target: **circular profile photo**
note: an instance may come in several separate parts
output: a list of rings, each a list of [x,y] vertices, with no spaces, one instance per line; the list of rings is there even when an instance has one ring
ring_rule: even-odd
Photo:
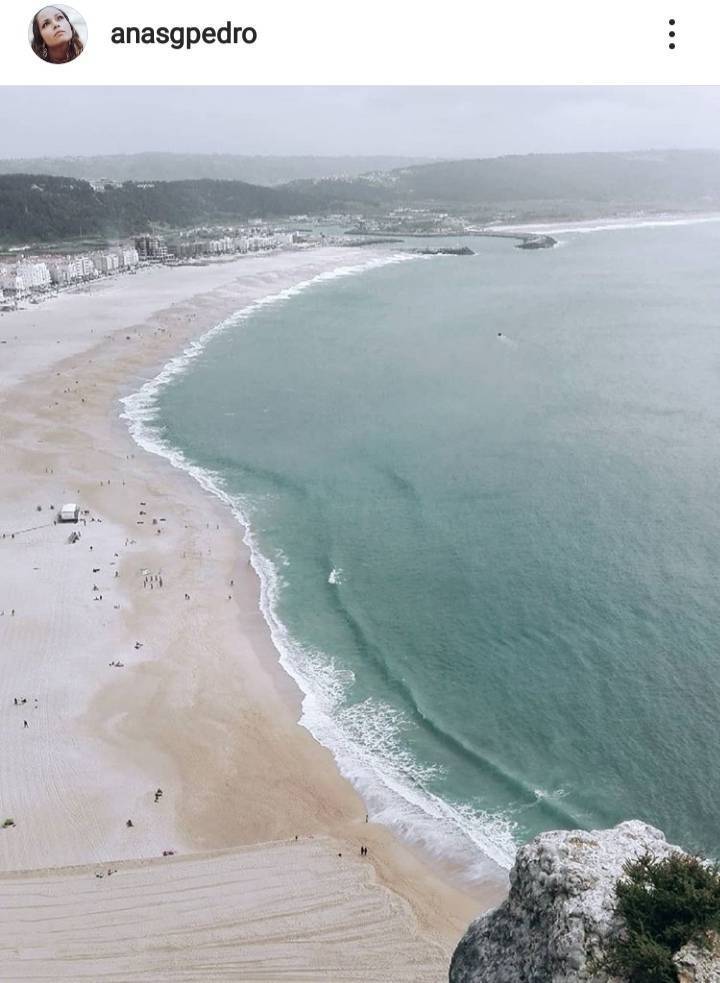
[[[87,27],[84,19],[75,9],[63,4],[59,6],[44,6],[36,13],[29,27],[29,39],[32,50],[43,61],[55,64],[63,64],[74,60],[83,52],[87,37]]]

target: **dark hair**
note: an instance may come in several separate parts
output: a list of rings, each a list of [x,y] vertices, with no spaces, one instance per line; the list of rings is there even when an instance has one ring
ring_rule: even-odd
[[[42,37],[38,21],[38,17],[41,11],[48,8],[45,7],[36,13],[32,23],[33,37],[31,44],[33,50],[37,56],[46,61],[50,61],[48,49]],[[74,26],[71,22],[65,11],[60,7],[54,6],[54,8],[60,12],[70,25],[72,33],[65,62],[71,61],[79,55],[83,50],[83,44]]]

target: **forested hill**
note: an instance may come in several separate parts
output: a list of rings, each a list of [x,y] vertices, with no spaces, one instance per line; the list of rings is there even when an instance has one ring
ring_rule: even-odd
[[[68,156],[64,157],[0,159],[0,174],[44,174],[89,180],[136,181],[144,182],[211,179],[240,181],[258,185],[273,186],[301,179],[317,179],[336,176],[352,177],[372,171],[385,171],[420,163],[430,163],[430,158],[402,156],[255,156],[228,154],[203,154],[156,152],[94,156]]]
[[[118,187],[95,192],[90,184],[81,180],[39,175],[16,174],[0,176],[0,239],[4,242],[49,242],[75,237],[100,236],[115,238],[145,231],[154,223],[180,227],[198,224],[241,221],[323,211],[322,196],[310,198],[295,188],[270,189],[240,182],[203,180],[195,181],[158,182],[146,187],[130,182]]]
[[[542,154],[441,162],[367,174],[351,180],[332,179],[294,182],[292,187],[323,200],[330,196],[349,205],[439,206],[468,216],[479,215],[487,219],[512,215],[518,219],[592,217],[638,211],[720,211],[720,151],[658,151],[611,153]]]
[[[110,238],[145,231],[154,223],[177,227],[297,215],[320,215],[333,212],[376,214],[400,207],[447,211],[474,222],[594,218],[627,214],[720,211],[720,151],[650,151],[627,153],[546,154],[444,162],[369,173],[358,177],[296,181],[273,188],[238,181],[194,180],[125,184],[96,192],[88,182],[74,178],[22,174],[0,175],[0,241],[6,243],[47,242],[76,237],[103,236]]]

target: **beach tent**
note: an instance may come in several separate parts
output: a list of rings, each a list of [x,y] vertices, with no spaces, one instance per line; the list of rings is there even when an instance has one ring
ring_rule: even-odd
[[[62,506],[59,513],[59,521],[64,522],[78,522],[79,516],[79,506],[74,503],[67,503]]]

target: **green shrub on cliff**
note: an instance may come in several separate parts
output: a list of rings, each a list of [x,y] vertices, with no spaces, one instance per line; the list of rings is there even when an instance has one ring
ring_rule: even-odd
[[[677,983],[678,977],[671,957],[690,940],[705,946],[709,930],[720,930],[720,868],[693,856],[675,853],[661,861],[647,853],[636,860],[627,862],[623,868],[625,876],[616,886],[616,913],[622,920],[623,930],[609,941],[601,965],[603,969],[632,983]]]

